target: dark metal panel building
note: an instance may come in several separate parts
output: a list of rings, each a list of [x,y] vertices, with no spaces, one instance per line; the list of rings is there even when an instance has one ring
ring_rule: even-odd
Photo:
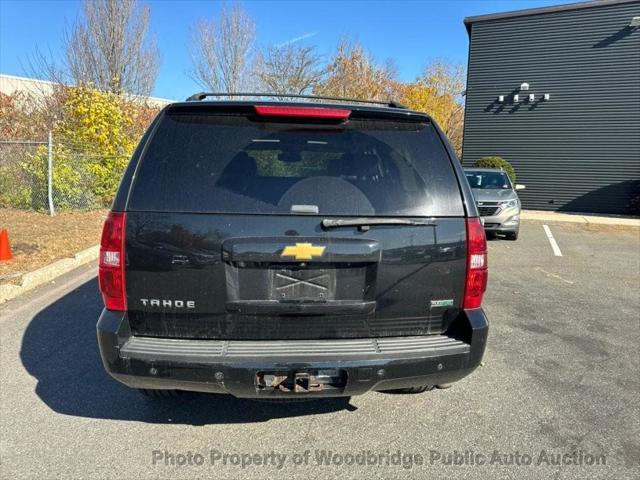
[[[498,155],[513,163],[519,182],[527,185],[520,195],[525,208],[534,209],[639,215],[640,211],[640,0],[603,0],[545,8],[466,18],[465,23],[470,36],[463,156],[463,165],[468,166],[483,156]]]

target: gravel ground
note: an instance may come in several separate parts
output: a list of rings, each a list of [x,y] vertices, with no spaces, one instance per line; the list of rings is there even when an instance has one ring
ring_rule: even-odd
[[[0,228],[8,230],[9,238],[14,258],[9,261],[0,262],[0,284],[17,280],[21,274],[37,269],[62,258],[69,257],[82,250],[99,243],[102,226],[107,210],[85,211],[60,213],[52,217],[47,214],[15,209],[0,209]]]
[[[81,269],[49,286],[0,307],[1,351],[0,374],[1,478],[274,478],[439,478],[609,478],[613,479],[638,478],[640,451],[639,372],[640,318],[640,234],[638,230],[595,231],[574,225],[549,225],[564,256],[555,257],[540,223],[526,222],[518,242],[490,241],[490,283],[484,306],[492,323],[483,367],[449,389],[414,395],[369,394],[349,399],[290,404],[253,402],[220,395],[188,394],[177,400],[153,402],[113,381],[101,368],[95,340],[95,323],[101,308],[92,265]],[[330,465],[317,465],[317,456],[321,451],[355,455],[365,450],[365,465],[344,465],[349,456],[335,457]],[[252,454],[252,465],[233,465]]]

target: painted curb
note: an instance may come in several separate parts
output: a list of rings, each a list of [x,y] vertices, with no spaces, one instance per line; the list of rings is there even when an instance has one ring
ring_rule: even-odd
[[[77,253],[71,258],[64,258],[39,269],[23,274],[20,280],[20,284],[10,284],[0,285],[0,304],[1,304],[22,294],[52,280],[74,269],[87,263],[98,259],[99,251],[99,245],[95,245]]]
[[[609,216],[611,217],[596,216],[577,214],[572,214],[532,210],[522,210],[521,214],[521,218],[525,220],[534,220],[554,222],[561,222],[620,226],[635,227],[640,227],[640,219],[635,218],[619,217]]]

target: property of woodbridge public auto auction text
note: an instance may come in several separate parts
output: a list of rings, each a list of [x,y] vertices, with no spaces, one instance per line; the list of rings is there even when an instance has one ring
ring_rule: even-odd
[[[489,452],[477,452],[472,450],[450,451],[428,450],[420,453],[385,450],[381,452],[366,450],[350,452],[340,452],[322,449],[308,450],[292,454],[273,451],[265,452],[226,452],[215,449],[202,452],[172,452],[165,450],[153,450],[151,458],[152,466],[207,466],[211,467],[232,466],[243,468],[253,468],[270,467],[280,470],[287,465],[300,466],[368,466],[412,468],[416,467],[441,465],[450,466],[569,466],[597,466],[606,465],[606,457],[602,454],[594,454],[580,450],[567,452],[561,452],[542,449],[534,452],[503,452],[496,450]]]

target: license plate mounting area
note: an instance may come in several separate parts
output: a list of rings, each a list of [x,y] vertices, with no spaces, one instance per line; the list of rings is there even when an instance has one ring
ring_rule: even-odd
[[[324,302],[332,300],[334,296],[336,279],[335,272],[331,269],[319,268],[288,268],[286,269],[276,269],[272,271],[272,299],[280,301],[293,301]]]
[[[262,372],[257,373],[255,379],[256,390],[260,393],[272,393],[297,394],[329,392],[339,390],[343,390],[346,384],[346,372],[338,369],[326,369],[324,370],[298,371],[284,372],[280,371]]]

